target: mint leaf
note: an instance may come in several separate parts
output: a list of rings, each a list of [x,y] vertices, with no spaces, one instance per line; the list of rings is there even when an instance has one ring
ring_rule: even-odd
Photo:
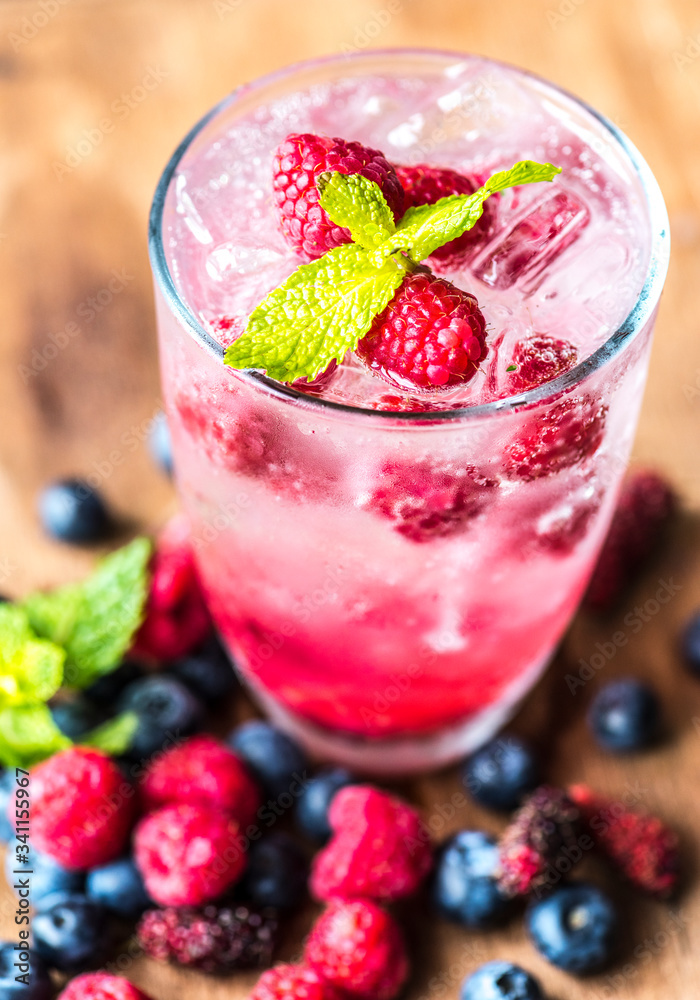
[[[0,709],[0,761],[7,767],[30,767],[55,753],[72,745],[71,740],[58,729],[47,706],[41,703],[11,706]]]
[[[395,230],[394,218],[379,185],[360,174],[347,175],[336,172],[326,172],[319,175],[316,180],[320,205],[327,213],[333,222],[348,229],[354,242],[367,249],[374,249],[390,237]]]
[[[115,668],[129,648],[133,637],[142,620],[148,589],[148,564],[152,546],[146,538],[139,538],[103,559],[89,578],[82,583],[60,588],[48,593],[35,593],[25,600],[24,605],[31,625],[37,634],[63,646],[66,650],[65,685],[74,688],[85,687]]]
[[[378,264],[390,254],[400,249],[406,250],[413,261],[418,262],[429,256],[440,247],[458,237],[474,226],[482,214],[484,201],[493,193],[515,186],[543,181],[551,181],[562,169],[548,163],[544,164],[526,160],[518,162],[509,170],[498,172],[488,179],[484,185],[471,195],[455,195],[446,197],[433,204],[418,206],[407,210],[395,231],[373,255],[372,259]]]
[[[347,351],[355,348],[360,338],[369,330],[375,315],[384,309],[403,280],[405,270],[395,261],[389,260],[378,266],[370,262],[368,251],[354,244],[347,244],[329,251],[317,260],[301,266],[280,286],[268,295],[251,315],[244,333],[227,348],[224,363],[238,369],[260,369],[279,381],[293,381],[300,377],[313,378],[333,360],[341,361]]]
[[[0,706],[32,701],[46,701],[59,689],[63,678],[65,652],[52,642],[38,639],[31,630],[27,613],[18,605],[2,604],[0,611]]]
[[[123,755],[129,748],[138,725],[138,716],[133,712],[124,712],[109,720],[86,735],[80,740],[81,744],[95,748],[111,755]]]

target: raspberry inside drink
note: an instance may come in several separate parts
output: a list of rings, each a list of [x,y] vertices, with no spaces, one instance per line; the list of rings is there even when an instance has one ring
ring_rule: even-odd
[[[659,190],[639,154],[588,109],[540,80],[485,60],[443,53],[389,52],[326,60],[280,73],[234,95],[188,137],[164,175],[153,207],[151,244],[157,289],[162,366],[180,493],[191,520],[195,549],[213,615],[237,665],[268,712],[317,752],[355,766],[378,771],[427,768],[475,747],[504,722],[547,664],[580,599],[605,533],[631,446],[645,378],[652,327],[667,263],[666,216]],[[486,357],[479,353],[483,328],[473,326],[477,373],[437,391],[396,377],[381,344],[352,352],[317,378],[286,387],[263,376],[224,368],[221,350],[240,335],[252,310],[302,262],[283,230],[272,183],[274,153],[291,133],[338,136],[384,153],[405,185],[414,178],[413,205],[441,198],[444,171],[458,171],[468,193],[494,172],[527,158],[563,167],[555,183],[516,187],[490,199],[477,228],[428,258],[440,299],[450,282],[466,294],[458,322],[469,323],[474,296],[485,322]],[[408,280],[419,300],[424,291],[419,272]]]

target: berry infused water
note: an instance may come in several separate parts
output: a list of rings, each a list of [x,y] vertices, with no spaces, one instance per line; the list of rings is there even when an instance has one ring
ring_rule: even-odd
[[[178,150],[161,180],[152,215],[151,246],[156,282],[162,367],[180,494],[191,520],[196,553],[212,613],[237,665],[268,713],[315,751],[363,769],[392,771],[425,768],[472,749],[504,722],[547,664],[582,595],[606,530],[630,450],[645,379],[653,321],[667,265],[666,217],[660,193],[641,157],[623,137],[583,105],[540,80],[489,61],[453,54],[397,51],[336,58],[294,68],[239,90],[198,126]],[[474,225],[448,229],[441,205],[463,207],[491,193]],[[312,345],[306,329],[318,321],[326,333]],[[254,333],[267,361],[245,352]],[[363,273],[374,297],[356,291]]]

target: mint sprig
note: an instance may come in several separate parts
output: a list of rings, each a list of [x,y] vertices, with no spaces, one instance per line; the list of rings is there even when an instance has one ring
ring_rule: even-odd
[[[310,264],[301,265],[252,312],[243,334],[226,349],[224,363],[236,369],[259,369],[278,381],[291,382],[299,378],[312,379],[334,360],[341,361],[348,350],[354,350],[377,316],[388,304],[406,276],[421,261],[474,226],[482,214],[484,201],[492,194],[514,186],[552,180],[562,168],[526,160],[493,175],[474,194],[449,196],[433,204],[409,208],[397,225],[379,185],[359,174],[321,173],[317,179],[320,205],[336,224],[349,229],[353,242],[331,250]]]

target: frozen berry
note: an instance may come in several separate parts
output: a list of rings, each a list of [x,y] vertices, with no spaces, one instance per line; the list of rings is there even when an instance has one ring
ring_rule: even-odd
[[[695,612],[687,624],[682,635],[682,651],[686,665],[691,672],[696,676],[700,677],[700,612]]]
[[[88,700],[99,708],[111,712],[124,689],[135,681],[140,679],[145,675],[142,668],[135,660],[124,660],[116,669],[102,677],[81,692]]]
[[[410,166],[394,165],[405,192],[405,208],[434,203],[445,197],[453,195],[472,195],[480,185],[479,181],[449,168],[418,164]],[[495,215],[493,199],[487,199],[483,205],[483,213],[475,225],[460,236],[434,251],[430,261],[451,268],[463,267],[485,243],[492,233]]]
[[[433,885],[433,898],[439,912],[448,919],[468,927],[487,927],[497,922],[507,914],[509,907],[509,898],[499,890],[497,882],[500,858],[496,839],[479,831],[461,831],[443,845],[437,859]]]
[[[293,248],[311,258],[318,258],[326,251],[351,241],[349,231],[333,223],[319,204],[319,194],[316,183],[319,173],[336,172],[343,174],[360,174],[378,184],[396,219],[401,216],[404,206],[404,193],[394,169],[380,151],[363,146],[358,142],[305,133],[289,135],[277,149],[273,165],[273,189],[280,216],[280,223],[283,234]]]
[[[308,864],[304,853],[293,839],[285,832],[273,832],[266,835],[263,839],[252,844],[248,853],[248,864],[240,886],[240,897],[262,907],[273,907],[279,909],[292,909],[304,898],[308,873]]]
[[[78,870],[87,869],[109,862],[122,854],[135,816],[134,791],[113,761],[100,751],[82,747],[72,747],[57,754],[40,764],[32,771],[31,782],[32,801],[31,836],[35,847],[54,858],[65,867]]]
[[[502,734],[483,746],[466,760],[463,767],[462,778],[465,788],[480,805],[493,809],[509,811],[517,807],[524,795],[534,790],[540,779],[539,763],[531,746],[521,739],[511,734]]]
[[[54,893],[41,900],[33,917],[32,928],[35,949],[48,966],[69,972],[77,971],[100,964],[104,958],[110,944],[108,923],[106,910],[100,905],[87,899],[84,895],[75,893]]]
[[[529,390],[554,379],[568,371],[576,364],[578,355],[576,347],[570,343],[544,334],[537,334],[530,338],[520,341],[515,345],[506,385],[508,395],[515,395]],[[515,370],[510,372],[512,366]]]
[[[233,750],[244,760],[267,794],[276,798],[283,794],[294,794],[293,789],[305,781],[308,760],[302,749],[287,735],[272,725],[261,720],[251,720],[240,725],[229,734],[227,741]]]
[[[260,793],[248,769],[238,756],[224,744],[211,735],[205,734],[183,741],[157,758],[147,769],[140,786],[142,802],[147,812],[170,803],[185,802],[211,807],[233,818],[244,829],[252,822],[260,803]]]
[[[17,892],[22,888],[22,879],[28,877],[17,873],[15,869],[31,869],[30,884],[31,904],[36,907],[43,898],[56,892],[83,893],[85,878],[83,873],[65,868],[49,855],[30,848],[27,863],[25,859],[24,845],[17,841],[10,841],[5,858],[5,873],[8,884]]]
[[[150,675],[134,682],[123,691],[117,703],[117,709],[121,712],[132,711],[138,718],[138,724],[132,739],[129,752],[132,757],[148,757],[160,750],[171,741],[188,735],[200,728],[204,713],[203,705],[184,684],[172,677],[165,675]]]
[[[606,750],[621,753],[643,749],[651,745],[660,733],[661,712],[658,697],[650,686],[634,678],[625,678],[609,682],[598,691],[590,705],[587,717],[588,724],[597,742]]]
[[[78,544],[87,544],[105,540],[112,531],[112,521],[100,494],[84,480],[75,478],[55,482],[44,489],[39,498],[39,513],[44,530],[50,535],[59,540]]]
[[[104,973],[88,973],[78,977],[70,982],[59,996],[57,1000],[150,1000],[149,996],[124,978]]]
[[[217,639],[212,637],[198,650],[173,664],[170,669],[173,675],[192,690],[194,694],[207,704],[216,707],[236,690],[237,685],[236,676],[231,662]]]
[[[529,481],[552,475],[583,462],[597,451],[603,440],[608,406],[597,401],[592,396],[568,397],[542,413],[538,413],[527,420],[515,440],[506,447],[505,471],[509,477]]]
[[[258,968],[269,965],[277,942],[278,922],[270,911],[258,911],[242,905],[232,908],[209,905],[201,909],[186,907],[149,910],[143,915],[137,929],[138,942],[146,953],[154,959],[194,968],[207,973],[227,972],[233,969]]]
[[[77,741],[91,730],[97,727],[101,721],[100,717],[88,700],[82,697],[76,697],[70,700],[63,700],[51,705],[50,709],[53,720],[61,732],[72,740]]]
[[[677,508],[677,499],[669,484],[654,471],[640,471],[629,476],[623,484],[610,527],[600,553],[583,604],[592,611],[605,612],[613,608],[659,543],[665,527]]]
[[[296,820],[302,831],[311,839],[320,844],[327,842],[332,833],[328,816],[330,805],[336,793],[342,788],[357,782],[353,775],[344,768],[327,768],[316,775],[306,784],[298,800],[296,810]]]
[[[460,994],[460,1000],[544,1000],[544,996],[538,982],[532,975],[522,968],[509,962],[496,960],[486,963],[475,970],[463,983]]]
[[[335,990],[312,969],[301,965],[284,964],[276,966],[263,974],[250,995],[249,1000],[342,1000]]]
[[[0,999],[5,1000],[51,1000],[53,989],[45,963],[35,950],[24,947],[19,949],[16,942],[0,941]]]
[[[526,917],[527,929],[536,947],[552,964],[569,972],[580,974],[592,973],[602,968],[611,960],[617,932],[617,916],[611,900],[598,888],[582,882],[575,882],[557,889],[540,901],[530,905]]]
[[[133,860],[129,857],[124,857],[105,865],[92,869],[87,875],[85,892],[88,898],[102,905],[109,910],[127,918],[137,917],[151,902],[144,885],[143,879]]]
[[[195,804],[181,803],[166,806],[145,817],[136,828],[134,836],[134,857],[149,896],[162,906],[198,905],[215,899],[239,879],[246,865],[245,844],[237,823],[218,809]]]
[[[357,356],[371,369],[402,390],[444,388],[470,381],[487,355],[485,321],[474,296],[431,274],[418,271],[407,276],[385,309],[375,318],[369,331],[360,341],[356,350]]]
[[[396,531],[413,542],[422,543],[460,533],[483,511],[496,496],[497,481],[484,476],[474,466],[466,465],[462,468],[441,468],[438,462],[426,460],[413,462],[390,460],[384,464],[378,477],[378,486],[363,499],[362,505],[392,522]]]
[[[359,1000],[391,1000],[398,994],[408,975],[408,963],[402,938],[398,927],[390,915],[375,904],[366,900],[354,900],[349,902],[333,901],[315,924],[305,946],[304,959],[327,982],[347,996]]]
[[[329,811],[329,819],[333,834],[331,841],[314,859],[310,884],[311,891],[317,899],[327,900],[337,897],[346,899],[361,897],[390,902],[409,895],[416,890],[433,865],[429,838],[417,812],[402,800],[370,786],[354,785],[342,789],[335,795]]]
[[[172,443],[170,431],[166,414],[161,411],[154,417],[149,431],[148,442],[150,452],[153,459],[166,475],[171,476],[173,471]]]
[[[173,660],[181,658],[201,645],[211,632],[211,622],[205,603],[191,545],[189,523],[182,513],[171,519],[158,538],[151,568],[152,576],[144,621],[135,637],[133,649],[136,654],[157,660]]]

